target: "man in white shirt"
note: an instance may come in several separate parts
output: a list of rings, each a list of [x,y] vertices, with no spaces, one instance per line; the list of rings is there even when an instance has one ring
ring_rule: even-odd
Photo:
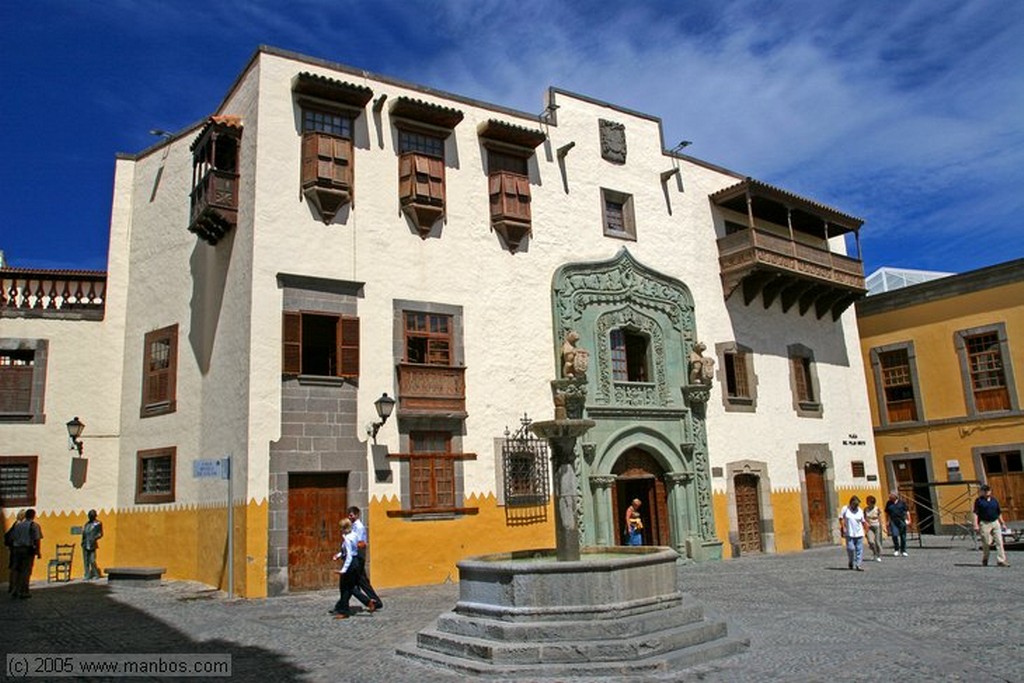
[[[348,511],[348,518],[352,521],[353,531],[356,537],[358,552],[358,567],[359,571],[358,586],[372,602],[376,609],[381,609],[384,605],[370,583],[365,565],[366,561],[368,542],[368,533],[366,527],[360,519],[360,509],[356,506],[349,506]]]
[[[839,516],[840,529],[842,536],[846,541],[849,568],[859,571],[864,571],[862,566],[863,548],[865,533],[865,520],[864,513],[860,507],[860,499],[856,496],[852,496],[848,505],[843,507]]]

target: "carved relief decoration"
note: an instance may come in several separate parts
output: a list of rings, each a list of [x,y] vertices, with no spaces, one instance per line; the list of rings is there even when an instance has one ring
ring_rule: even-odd
[[[577,328],[585,310],[591,307],[627,304],[635,310],[662,313],[671,321],[673,329],[679,332],[684,340],[692,341],[694,325],[692,297],[683,283],[660,274],[638,263],[625,247],[614,258],[608,261],[564,266],[556,272],[554,287],[554,313],[559,328],[556,332],[560,340],[570,331]]]
[[[599,119],[599,127],[602,158],[615,163],[625,163],[627,150],[624,124],[603,119]]]

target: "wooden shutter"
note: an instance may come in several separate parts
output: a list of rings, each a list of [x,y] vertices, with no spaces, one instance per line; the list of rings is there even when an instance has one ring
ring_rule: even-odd
[[[294,312],[283,312],[283,328],[282,339],[283,343],[282,360],[282,374],[297,375],[301,373],[301,314]]]
[[[795,357],[791,359],[792,370],[794,377],[797,396],[798,401],[807,402],[813,401],[811,395],[806,364],[806,359],[799,357]]]
[[[430,159],[421,155],[416,155],[413,160],[414,170],[414,178],[415,188],[414,193],[417,200],[424,201],[429,201],[431,194]]]
[[[496,219],[500,219],[504,216],[503,196],[504,198],[503,187],[503,174],[499,172],[492,172],[489,177],[488,188],[492,218]]]
[[[34,368],[30,366],[5,366],[0,368],[0,413],[31,413],[31,393]]]
[[[317,184],[318,172],[318,165],[319,137],[317,133],[312,132],[303,134],[302,143],[302,183],[303,187]]]
[[[454,460],[447,457],[435,457],[434,462],[433,473],[435,493],[434,507],[442,508],[454,508],[455,502]]]
[[[400,156],[399,163],[399,190],[400,198],[404,201],[412,201],[414,198],[413,175],[414,177],[413,162],[414,154],[407,153]]]
[[[147,333],[144,340],[143,393],[141,415],[145,416],[175,411],[176,382],[177,336],[178,326],[174,325],[169,327]]]
[[[352,155],[351,141],[343,138],[333,138],[332,170],[332,179],[334,184],[341,187],[350,187],[352,183],[352,175],[351,171]]]
[[[352,156],[352,144],[350,140],[319,132],[308,132],[303,135],[302,144],[302,187],[319,186],[350,188],[352,180],[351,166]]]
[[[360,324],[359,318],[349,317],[343,317],[338,319],[337,334],[338,350],[337,355],[339,359],[339,377],[355,378],[359,376],[359,346]]]
[[[429,196],[432,203],[443,205],[445,196],[444,179],[444,163],[442,159],[431,157],[427,157],[427,166],[429,178]]]

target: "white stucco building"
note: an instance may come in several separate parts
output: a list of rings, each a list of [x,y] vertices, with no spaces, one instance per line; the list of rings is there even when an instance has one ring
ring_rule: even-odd
[[[784,552],[834,540],[831,522],[846,495],[877,490],[871,427],[852,303],[865,292],[861,261],[845,255],[843,235],[860,230],[860,219],[664,147],[660,119],[552,87],[537,116],[270,48],[260,48],[208,119],[140,153],[118,156],[102,320],[70,320],[70,309],[39,312],[30,283],[0,308],[0,355],[34,362],[36,411],[0,413],[0,472],[22,472],[19,457],[34,456],[32,501],[55,539],[90,506],[100,509],[109,530],[100,563],[161,565],[172,575],[225,586],[225,484],[194,475],[194,461],[232,457],[235,480],[235,589],[252,597],[331,584],[337,522],[347,504],[362,507],[371,530],[371,567],[378,587],[457,580],[455,561],[466,555],[554,545],[548,475],[533,443],[505,439],[524,415],[543,420],[552,416],[550,381],[560,376],[562,339],[572,329],[590,355],[584,413],[598,424],[579,446],[586,544],[620,543],[622,511],[634,497],[645,503],[645,542],[671,546],[697,562],[748,552]],[[77,414],[88,426],[83,440],[89,476],[77,486],[68,481],[64,422]],[[393,414],[371,434],[382,392],[397,400]],[[690,373],[703,342],[709,380]],[[27,498],[13,498],[3,511],[9,518]],[[5,269],[5,293],[18,275]]]

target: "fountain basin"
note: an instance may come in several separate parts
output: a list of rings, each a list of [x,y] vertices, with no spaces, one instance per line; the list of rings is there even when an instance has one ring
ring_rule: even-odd
[[[678,555],[675,550],[665,547],[612,547],[583,547],[579,560],[559,562],[554,549],[520,551],[467,558],[458,563],[460,578],[460,598],[455,608],[455,613],[487,617],[504,621],[547,620],[612,619],[679,604],[682,598],[676,584]]]

